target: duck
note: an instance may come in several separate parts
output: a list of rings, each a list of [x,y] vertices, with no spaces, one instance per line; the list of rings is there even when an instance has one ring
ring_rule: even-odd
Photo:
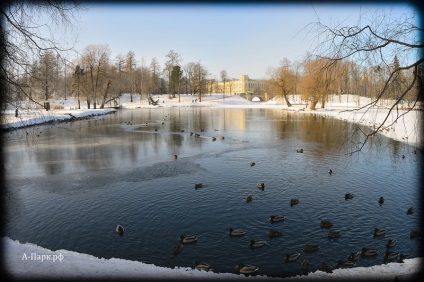
[[[358,252],[353,252],[348,256],[348,260],[351,261],[356,261],[359,257],[361,255],[361,251],[356,251]]]
[[[353,194],[351,193],[347,193],[346,192],[345,197],[346,200],[351,199],[353,198]]]
[[[118,224],[116,228],[116,232],[120,235],[123,235],[124,231],[124,228],[120,225]]]
[[[333,173],[332,169],[329,169],[328,172],[330,175]]]
[[[373,256],[378,254],[378,250],[376,249],[375,249],[364,247],[363,249],[362,247],[361,255],[366,256]]]
[[[223,136],[221,136],[220,139],[223,140],[226,138]]]
[[[399,258],[400,253],[398,252],[386,252],[384,258],[384,260],[395,260]]]
[[[319,269],[321,271],[328,273],[333,273],[333,267],[324,262],[320,263],[318,270]]]
[[[157,127],[156,129],[155,127],[155,131],[158,131]]]
[[[302,270],[303,270],[304,274],[305,272],[307,273],[309,269],[309,265],[310,265],[308,260],[306,259],[307,258],[303,259],[300,265]]]
[[[416,238],[421,236],[421,232],[416,230],[412,230],[410,233],[410,238]]]
[[[195,132],[195,137],[198,138],[200,137],[200,134],[196,133]]]
[[[212,137],[212,141],[216,141],[216,137]]]
[[[309,252],[316,251],[320,249],[320,246],[317,244],[305,244],[304,249],[305,252]]]
[[[172,251],[174,255],[178,255],[182,250],[183,249],[183,245],[181,244],[177,244],[173,246]]]
[[[196,243],[197,241],[197,237],[193,235],[181,235],[180,237],[180,241],[183,243]]]
[[[212,271],[212,270],[211,266],[208,263],[196,261],[194,263],[195,266],[193,267],[198,270],[211,271]]]
[[[253,198],[253,196],[252,195],[248,195],[245,199],[245,200],[247,203],[252,202]]]
[[[257,186],[258,188],[263,190],[265,188],[264,183],[258,183]]]
[[[249,244],[249,245],[252,249],[256,248],[260,248],[264,246],[266,243],[266,241],[264,240],[251,240]]]
[[[255,164],[255,162],[250,162],[249,164],[252,168]]]
[[[293,206],[299,204],[300,200],[299,202],[299,199],[291,199],[290,202],[291,206]]]
[[[349,268],[353,267],[356,263],[352,261],[349,261],[339,260],[337,264],[337,268]]]
[[[381,196],[378,201],[378,202],[381,206],[384,202],[384,197]]]
[[[190,132],[190,136],[193,136],[193,132]]]
[[[229,235],[232,236],[243,236],[245,233],[246,232],[242,229],[238,228],[229,228]]]
[[[258,271],[259,268],[253,265],[240,263],[234,268],[238,269],[239,273],[247,275],[254,274]]]
[[[296,150],[297,153],[303,153],[303,148]]]
[[[339,238],[341,235],[341,231],[337,231],[333,230],[335,231],[329,231],[327,236],[329,237],[327,238]]]
[[[386,247],[388,248],[392,247],[396,245],[397,241],[396,239],[389,239],[386,243]]]
[[[381,236],[385,234],[385,229],[383,229],[375,228],[374,232],[374,236]]]
[[[271,223],[275,223],[278,222],[283,221],[285,217],[282,215],[271,215],[270,219]]]
[[[297,260],[300,255],[300,253],[287,253],[284,258],[286,262],[287,261],[292,262]]]
[[[330,221],[325,220],[320,222],[320,227],[323,228],[329,228],[333,226],[333,223]]]
[[[196,189],[204,187],[203,186],[203,184],[201,183],[196,183],[194,187]]]
[[[183,129],[179,132],[184,133],[186,131]]]
[[[412,207],[410,207],[407,211],[407,215],[412,215],[415,211],[416,210]]]
[[[175,154],[173,158],[176,159],[179,157],[176,155]]]
[[[276,230],[270,229],[269,228],[268,235],[271,238],[281,237],[284,234],[281,232]]]

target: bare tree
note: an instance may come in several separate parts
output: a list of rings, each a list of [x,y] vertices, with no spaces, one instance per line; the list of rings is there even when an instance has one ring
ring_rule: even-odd
[[[81,8],[77,1],[8,1],[0,6],[0,13],[2,16],[2,39],[1,50],[2,58],[0,71],[1,85],[5,92],[0,97],[3,108],[7,103],[11,103],[15,100],[10,91],[13,87],[19,88],[21,93],[34,103],[41,105],[39,102],[35,101],[28,91],[28,87],[23,87],[18,79],[28,68],[32,67],[32,63],[40,58],[41,54],[48,50],[60,55],[61,53],[72,49],[64,46],[58,42],[67,42],[58,36],[65,34],[69,36],[69,30],[72,30],[72,24],[74,13]]]
[[[186,74],[186,87],[190,87],[190,91],[186,90],[187,94],[189,93],[192,94],[194,93],[193,80],[195,64],[194,62],[189,62],[191,63],[187,63],[184,67],[184,70]]]
[[[405,113],[422,105],[424,98],[422,83],[423,83],[423,66],[424,58],[422,53],[424,45],[420,36],[424,28],[418,26],[418,21],[415,14],[378,11],[371,14],[364,13],[360,15],[356,24],[347,26],[342,23],[338,23],[333,26],[328,26],[319,20],[309,26],[316,32],[318,43],[315,51],[321,56],[327,58],[333,62],[349,60],[364,68],[372,66],[378,66],[378,71],[388,67],[389,74],[384,80],[384,84],[378,88],[370,103],[356,109],[367,109],[377,104],[380,100],[389,98],[392,89],[396,89],[397,93],[394,103],[389,107],[389,111],[383,122],[368,133],[363,132],[365,139],[356,151],[360,151],[368,139],[380,130],[390,127],[394,123]],[[405,112],[397,111],[399,104],[408,96],[413,99],[410,108]],[[388,119],[393,111],[396,111],[396,118],[388,125]],[[410,80],[398,83],[399,74]],[[398,65],[393,64],[393,55],[397,55]]]
[[[194,64],[193,83],[194,88],[199,98],[199,102],[201,102],[202,94],[207,92],[207,81],[206,76],[207,78],[208,73],[205,67],[200,64],[200,62]]]
[[[89,109],[92,101],[95,110],[97,107],[97,101],[101,96],[108,84],[107,72],[109,68],[109,62],[110,50],[108,45],[94,45],[94,44],[86,47],[81,58],[81,63],[84,67],[85,71],[84,79],[82,84],[87,100],[87,106]]]
[[[296,83],[296,78],[295,71],[291,68],[289,60],[285,58],[281,63],[281,66],[277,68],[268,70],[268,74],[270,77],[270,84],[277,92],[281,94],[285,101],[288,107],[292,106],[288,99],[288,95],[293,94],[295,89]]]

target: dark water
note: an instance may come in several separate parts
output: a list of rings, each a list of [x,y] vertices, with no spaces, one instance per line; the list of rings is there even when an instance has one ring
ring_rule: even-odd
[[[167,267],[192,266],[195,260],[208,262],[216,272],[235,272],[234,266],[241,262],[258,265],[260,274],[284,277],[300,274],[300,262],[304,257],[310,261],[313,272],[322,261],[335,265],[340,258],[346,260],[351,252],[367,247],[379,249],[378,257],[361,258],[355,266],[369,266],[384,263],[385,244],[388,239],[397,239],[398,244],[390,250],[421,257],[421,240],[409,238],[411,230],[420,228],[421,203],[419,198],[421,153],[414,154],[414,148],[382,137],[375,137],[366,144],[360,153],[348,155],[362,140],[353,138],[346,140],[353,126],[342,121],[272,109],[238,109],[168,108],[148,110],[127,110],[96,119],[52,126],[41,126],[5,134],[6,143],[4,148],[7,185],[5,235],[21,242],[30,242],[52,250],[65,249],[105,258],[123,258]],[[187,246],[175,257],[171,250],[182,234],[198,235],[198,243]],[[337,239],[327,239],[327,231],[319,227],[320,220],[330,220],[343,235]],[[251,250],[248,245],[251,239],[263,239],[269,241],[263,248]],[[247,235],[237,238],[227,236],[229,227],[243,228]],[[288,252],[302,253],[297,262],[287,263],[282,258]],[[303,253],[305,243],[318,243],[321,248],[317,252]],[[267,233],[269,227],[284,232],[282,237],[269,239]],[[284,214],[285,221],[272,224],[269,220],[271,214]],[[386,236],[373,237],[375,227],[386,229]],[[124,226],[125,232],[122,238],[114,231],[118,223]],[[290,198],[301,199],[298,205],[290,207]],[[354,194],[353,200],[345,200],[344,195],[349,192]],[[253,201],[247,204],[244,199],[248,194],[253,195]],[[416,213],[407,216],[406,211],[412,205]],[[256,187],[259,182],[265,182],[264,192]],[[191,131],[201,134],[200,139],[189,135]],[[195,190],[194,183],[203,183],[203,188]],[[385,201],[381,207],[377,199],[384,195]],[[305,153],[295,153],[302,147]],[[252,167],[248,164],[253,161],[257,164]],[[332,175],[326,173],[331,167]]]

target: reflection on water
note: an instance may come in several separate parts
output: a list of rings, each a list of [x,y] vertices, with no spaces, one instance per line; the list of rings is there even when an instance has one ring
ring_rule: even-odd
[[[4,150],[7,175],[7,214],[6,235],[22,242],[31,242],[50,249],[66,249],[106,258],[117,257],[165,266],[192,266],[195,260],[206,261],[218,272],[234,272],[234,266],[240,262],[256,264],[262,274],[284,277],[300,274],[299,262],[306,257],[314,271],[322,260],[334,266],[339,259],[346,259],[349,254],[366,246],[380,249],[377,257],[359,259],[357,267],[383,263],[386,239],[394,238],[399,241],[394,250],[420,257],[420,239],[409,239],[410,230],[419,229],[421,209],[418,194],[421,153],[415,154],[407,145],[380,137],[371,138],[360,154],[347,154],[363,140],[356,137],[346,139],[353,127],[349,123],[321,117],[270,109],[161,108],[156,109],[124,110],[102,118],[57,125],[40,126],[21,131],[7,133]],[[173,256],[171,249],[182,233],[200,236],[196,244],[186,246],[178,256]],[[320,220],[331,220],[343,236],[328,240],[327,231],[319,227]],[[283,256],[290,251],[302,253],[297,263],[284,263]],[[230,227],[244,228],[246,235],[237,239],[227,235]],[[252,239],[268,240],[265,247],[253,250],[247,246]],[[316,243],[321,245],[319,252],[303,253],[305,243]],[[283,214],[286,219],[273,225],[268,218],[273,214]],[[283,232],[283,237],[269,239],[267,233],[270,228]],[[375,238],[372,234],[375,227],[386,228],[386,236]],[[125,234],[120,238],[114,229],[118,223],[124,226]],[[413,205],[417,211],[412,215],[406,215],[406,209]],[[301,199],[298,205],[290,206],[291,198]],[[344,193],[353,193],[353,199],[345,200]],[[247,195],[254,196],[251,204],[244,201]],[[386,197],[383,205],[377,204],[380,196]],[[256,187],[261,182],[266,183],[263,191]],[[194,183],[203,183],[203,188],[195,189]],[[200,137],[191,136],[190,132],[197,133]],[[252,161],[257,164],[252,167],[248,164]],[[303,153],[295,152],[302,147]],[[326,173],[331,167],[333,174]]]

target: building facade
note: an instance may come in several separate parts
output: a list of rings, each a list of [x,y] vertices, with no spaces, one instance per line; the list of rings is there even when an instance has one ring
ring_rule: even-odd
[[[251,79],[246,75],[241,75],[238,80],[234,79],[223,82],[208,82],[214,85],[209,85],[208,89],[211,89],[214,93],[237,94],[257,94],[267,92],[269,88],[266,80],[261,80]]]

